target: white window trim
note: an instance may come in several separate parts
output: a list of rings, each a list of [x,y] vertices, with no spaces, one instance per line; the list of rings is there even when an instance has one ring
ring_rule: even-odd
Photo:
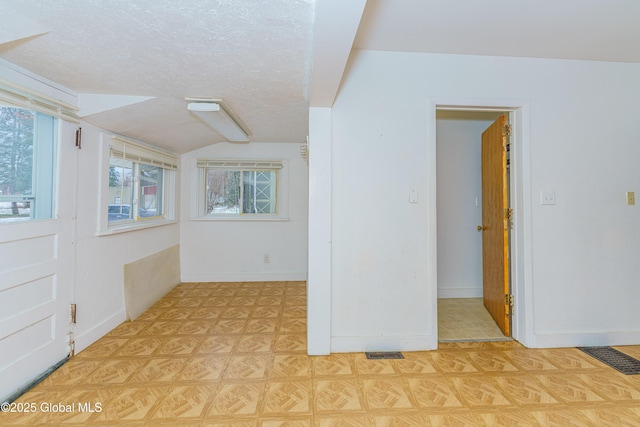
[[[178,160],[176,155],[158,149],[154,147],[147,146],[137,142],[112,134],[111,139],[110,149],[114,152],[128,160],[139,163],[143,163],[155,166],[161,167],[167,170],[178,170]]]
[[[78,124],[80,121],[77,114],[78,108],[65,102],[61,101],[12,83],[6,80],[0,79],[0,100],[4,103],[29,110],[34,110],[69,122]]]
[[[77,112],[77,107],[55,96],[49,96],[38,90],[32,89],[0,77],[0,104],[7,106],[38,112],[54,118],[52,123],[45,126],[51,130],[53,138],[53,144],[49,146],[49,139],[41,140],[42,136],[34,131],[37,127],[38,115],[34,118],[34,125],[33,192],[37,198],[31,210],[31,218],[26,221],[12,221],[2,222],[1,225],[40,221],[54,221],[58,219],[58,207],[59,151],[62,128],[60,119],[72,123],[79,123]],[[63,90],[52,82],[46,82],[35,75],[27,76],[23,70],[18,72],[14,65],[0,59],[0,67],[9,67],[9,71],[17,77],[30,77],[22,82],[36,80],[41,89],[45,88],[54,90],[54,92],[60,94]],[[46,215],[41,215],[43,205],[46,205]],[[50,150],[49,155],[45,155],[44,150]]]
[[[177,223],[177,190],[178,156],[151,146],[116,135],[108,135],[103,133],[101,137],[99,198],[100,202],[98,213],[98,225],[97,236],[105,236],[166,225]],[[165,170],[163,185],[164,198],[164,217],[124,221],[109,225],[108,218],[109,190],[109,169],[112,150],[119,154],[124,154],[125,158],[138,163],[143,163],[161,167]]]
[[[284,159],[271,160],[259,159],[248,159],[193,159],[191,167],[191,188],[193,189],[190,193],[190,221],[246,221],[257,222],[286,221],[290,220],[288,212],[289,174],[288,160]],[[205,199],[204,182],[204,170],[207,166],[221,169],[236,170],[242,169],[247,170],[277,170],[278,174],[277,183],[277,214],[248,214],[244,213],[234,214],[204,214]]]

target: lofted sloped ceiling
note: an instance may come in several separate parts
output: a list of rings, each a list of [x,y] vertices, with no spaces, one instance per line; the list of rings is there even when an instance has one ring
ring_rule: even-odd
[[[625,62],[640,62],[640,2],[636,0],[429,0],[368,0],[354,47],[362,49],[397,51],[565,59]]]
[[[306,138],[308,118],[308,88],[314,8],[313,0],[25,0],[0,0],[0,57],[79,93],[81,114],[90,111],[83,119],[102,128],[181,153],[225,140],[187,111],[185,97],[223,98],[249,127],[252,141],[302,142]],[[94,104],[102,101],[98,95],[104,94],[149,97],[146,101],[133,103],[101,112],[95,112]],[[24,22],[25,26],[2,28],[5,22]]]
[[[335,99],[352,48],[379,50],[633,62],[640,62],[640,0],[562,0],[511,1],[501,0],[32,0],[0,0],[0,57],[77,92],[83,119],[104,129],[181,153],[225,140],[187,111],[185,97],[223,98],[251,130],[250,142],[303,142],[307,136],[309,107],[330,107]]]

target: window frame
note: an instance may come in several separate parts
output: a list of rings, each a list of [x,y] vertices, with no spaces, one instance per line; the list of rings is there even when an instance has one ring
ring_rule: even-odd
[[[284,159],[269,160],[261,159],[205,159],[199,158],[194,160],[192,180],[195,191],[191,198],[191,212],[190,219],[200,221],[288,221],[288,161]],[[206,179],[207,169],[212,169],[232,171],[238,171],[242,177],[244,172],[253,171],[263,171],[276,172],[275,184],[276,188],[276,213],[206,213]]]
[[[10,104],[0,98],[0,107],[5,107],[23,110],[33,114],[33,136],[31,150],[31,193],[20,195],[0,195],[0,202],[30,201],[29,217],[10,217],[5,220],[0,220],[0,224],[11,224],[19,222],[29,222],[43,220],[55,220],[57,216],[57,174],[59,131],[59,118],[38,110]]]
[[[96,234],[100,236],[177,223],[176,206],[177,202],[178,156],[148,145],[116,135],[109,135],[102,134],[100,202],[98,220],[99,227]],[[132,201],[128,207],[133,217],[114,221],[109,221],[108,216],[111,204],[110,195],[109,174],[113,158],[132,163]],[[162,170],[162,214],[149,217],[141,217],[139,208],[141,187],[141,181],[140,176],[142,165],[157,167]],[[120,203],[121,207],[130,203]]]
[[[38,91],[0,78],[0,104],[7,107],[18,108],[34,112],[34,137],[33,148],[32,195],[39,194],[31,205],[30,217],[24,220],[0,222],[1,226],[19,223],[31,223],[35,221],[54,221],[58,219],[58,197],[59,153],[61,141],[62,121],[78,125],[80,121],[77,114],[78,108],[70,103],[64,101],[58,96],[52,96],[44,93],[53,86],[48,83],[43,84]],[[51,140],[42,136],[43,131],[51,134]],[[47,128],[41,129],[36,132],[36,128]],[[45,208],[46,214],[41,214]]]

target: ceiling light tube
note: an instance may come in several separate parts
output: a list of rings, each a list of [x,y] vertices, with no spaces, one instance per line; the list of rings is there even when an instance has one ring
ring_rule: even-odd
[[[196,115],[209,126],[232,142],[243,142],[248,141],[248,134],[220,104],[216,102],[190,102],[187,106],[188,110],[192,112]]]

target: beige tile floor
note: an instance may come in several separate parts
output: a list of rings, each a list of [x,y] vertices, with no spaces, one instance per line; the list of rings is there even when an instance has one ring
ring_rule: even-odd
[[[123,324],[66,363],[48,378],[17,400],[16,404],[36,407],[35,413],[0,413],[0,426],[53,426],[58,425],[97,426],[230,426],[235,427],[320,426],[640,426],[640,376],[624,376],[575,349],[526,349],[515,341],[442,343],[436,352],[404,352],[405,360],[370,361],[361,353],[312,357],[306,356],[305,284],[300,282],[269,283],[186,283],[178,286],[135,321]],[[618,347],[634,357],[640,357],[640,346]],[[65,412],[47,412],[47,405],[57,405],[68,408]]]
[[[510,338],[505,337],[492,318],[484,306],[482,298],[449,298],[445,299],[438,299],[438,333],[440,342],[455,341],[489,341],[510,340]]]

